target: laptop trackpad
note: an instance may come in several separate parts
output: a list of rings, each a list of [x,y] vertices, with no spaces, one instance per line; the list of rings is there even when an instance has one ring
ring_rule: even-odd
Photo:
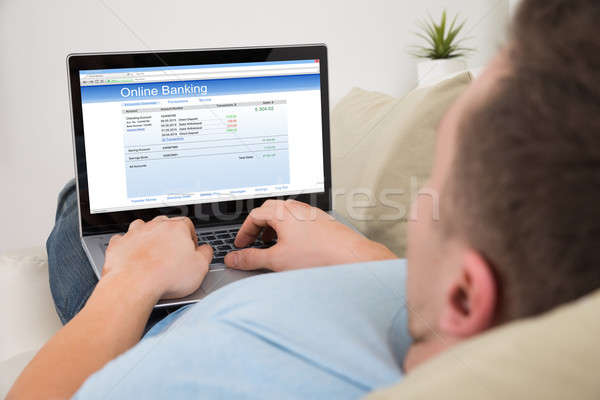
[[[260,274],[260,272],[252,271],[243,271],[231,269],[227,268],[228,269],[221,270],[209,271],[206,276],[201,286],[201,287],[206,294],[208,294],[224,286],[229,283],[251,276],[255,275]]]
[[[161,307],[188,304],[198,301],[210,293],[224,286],[229,283],[245,278],[262,273],[267,271],[253,271],[249,272],[230,269],[223,269],[221,270],[209,270],[201,286],[192,294],[183,298],[177,299],[167,299],[159,301],[156,307]]]

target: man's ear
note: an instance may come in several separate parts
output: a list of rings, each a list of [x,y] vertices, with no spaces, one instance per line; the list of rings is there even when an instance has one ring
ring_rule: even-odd
[[[480,254],[473,250],[466,249],[462,258],[462,263],[459,267],[457,273],[452,279],[446,293],[440,323],[440,327],[446,335],[462,338],[470,337],[488,329],[493,323],[498,301],[498,296],[495,276],[490,265]]]

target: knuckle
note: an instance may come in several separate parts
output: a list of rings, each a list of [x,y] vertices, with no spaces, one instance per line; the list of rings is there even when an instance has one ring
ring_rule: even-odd
[[[182,225],[188,227],[193,227],[193,224],[191,220],[187,217],[182,217],[178,219],[178,222]]]
[[[171,218],[173,219],[169,219],[169,222],[174,225],[179,226],[187,226],[186,221],[185,221],[182,219],[176,218],[178,219]]]
[[[150,221],[153,222],[155,224],[156,224],[162,221],[168,221],[170,220],[167,216],[163,215],[159,215],[155,217]]]
[[[267,199],[263,204],[264,206],[271,207],[280,205],[284,202],[282,200],[274,199]]]
[[[122,237],[123,236],[116,234],[118,235],[113,235],[109,240],[107,250],[106,248],[106,252],[109,252],[117,246]]]
[[[136,225],[144,224],[144,221],[140,219],[136,219],[129,224],[129,228],[130,228]]]
[[[288,207],[301,208],[305,209],[308,208],[312,208],[312,206],[310,204],[296,200],[297,199],[288,199],[286,200],[286,204]]]
[[[181,227],[187,225],[182,220],[178,219],[171,218],[167,220],[166,220],[164,225],[170,227]]]

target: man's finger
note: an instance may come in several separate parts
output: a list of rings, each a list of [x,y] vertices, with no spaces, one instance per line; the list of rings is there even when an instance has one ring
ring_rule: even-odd
[[[150,221],[148,222],[151,223],[155,223],[168,220],[170,219],[166,216],[164,215],[160,215],[158,216],[157,216]]]
[[[319,210],[318,208],[310,206],[309,204],[297,201],[298,200],[288,199],[285,203],[287,209],[292,217],[298,221],[313,221],[317,219]]]
[[[231,252],[226,255],[224,261],[227,266],[233,268],[243,270],[252,270],[264,268],[273,269],[273,259],[275,246],[268,249],[249,248]]]
[[[205,245],[198,246],[196,250],[196,252],[201,259],[202,262],[207,264],[208,265],[212,261],[213,257],[213,250],[211,246],[207,244],[203,244]]]
[[[141,219],[137,219],[132,222],[131,222],[129,226],[128,231],[131,231],[139,229],[140,227],[144,225],[144,223]]]
[[[122,234],[115,234],[110,238],[108,246],[110,249],[111,245],[112,245],[119,241],[123,236]]]
[[[260,232],[263,228],[270,227],[276,229],[277,224],[277,220],[273,218],[275,210],[269,207],[260,207],[252,210],[242,225],[237,234],[234,243],[236,247],[240,248],[245,247],[253,243],[257,238]]]
[[[312,207],[308,204],[304,202],[301,202],[297,200],[293,199],[287,199],[286,201],[288,205],[300,207],[305,208],[309,208]]]
[[[183,222],[185,225],[189,230],[193,241],[196,243],[198,242],[198,238],[196,232],[195,227],[193,223],[190,218],[186,217],[174,217],[169,219],[170,221],[179,222]]]
[[[193,223],[190,218],[186,217],[173,217],[168,220],[176,222],[179,221],[184,222],[186,226],[191,230],[189,231],[195,231],[195,227]]]

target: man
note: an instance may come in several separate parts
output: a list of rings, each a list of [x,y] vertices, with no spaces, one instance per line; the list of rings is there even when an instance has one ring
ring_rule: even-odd
[[[159,298],[184,296],[201,284],[213,252],[208,246],[197,247],[192,222],[183,218],[157,218],[151,222],[134,221],[125,235],[111,239],[102,277],[82,310],[42,348],[17,381],[8,398],[34,397],[59,398],[72,396],[107,398],[271,397],[276,398],[357,397],[381,385],[393,383],[411,369],[453,345],[512,320],[542,313],[600,287],[600,256],[596,245],[600,231],[600,136],[600,43],[595,38],[596,22],[600,17],[600,4],[594,0],[526,0],[517,17],[511,42],[451,109],[439,127],[436,155],[429,189],[440,193],[440,220],[434,220],[431,197],[419,197],[416,203],[418,218],[409,224],[408,261],[406,290],[408,321],[412,345],[406,335],[403,262],[398,260],[265,275],[236,282],[216,292],[194,306],[183,308],[161,321],[138,343],[153,306]],[[271,201],[251,213],[236,238],[236,246],[245,247],[264,229],[267,235],[277,234],[278,244],[268,250],[244,249],[230,253],[224,260],[229,267],[242,269],[267,268],[278,271],[318,266],[391,259],[395,256],[383,246],[361,237],[308,205],[292,201]],[[63,205],[59,212],[59,218],[72,209]]]

